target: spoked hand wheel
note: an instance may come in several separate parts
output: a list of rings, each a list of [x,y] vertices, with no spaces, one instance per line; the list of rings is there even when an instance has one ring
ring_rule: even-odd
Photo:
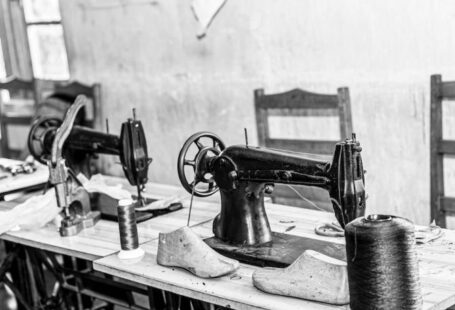
[[[36,160],[45,165],[51,153],[51,149],[47,149],[46,147],[52,147],[52,141],[55,134],[55,131],[59,128],[62,123],[61,119],[55,118],[49,118],[39,118],[34,121],[32,125],[29,133],[27,142],[30,153]]]
[[[202,197],[206,197],[211,195],[218,191],[212,172],[210,170],[210,159],[216,157],[225,149],[225,145],[217,135],[209,132],[198,132],[190,137],[183,146],[179,154],[178,161],[178,173],[182,186],[190,193],[194,193],[195,196]],[[194,177],[192,181],[188,181],[185,170],[186,166],[193,167]],[[187,157],[188,152],[193,145],[197,148],[197,152],[194,158],[189,159]],[[203,183],[207,184],[206,189],[196,188]],[[203,141],[210,141],[209,145],[204,145]]]

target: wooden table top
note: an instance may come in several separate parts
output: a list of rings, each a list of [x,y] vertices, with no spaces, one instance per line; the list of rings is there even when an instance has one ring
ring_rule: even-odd
[[[36,163],[37,170],[30,174],[18,174],[15,176],[10,175],[12,174],[7,173],[1,174],[7,176],[7,177],[0,179],[0,194],[6,193],[20,189],[46,183],[48,179],[49,173],[48,167],[39,163]],[[0,158],[0,165],[5,166],[13,165],[23,163],[20,161],[3,158]]]
[[[117,222],[101,220],[94,227],[81,231],[78,235],[67,237],[61,237],[55,225],[51,223],[40,229],[29,231],[25,230],[8,232],[0,236],[1,239],[33,247],[51,251],[55,253],[68,255],[87,260],[94,260],[120,251],[119,231]],[[189,194],[185,195],[179,187],[175,186],[150,183],[147,186],[147,197],[159,199],[178,195],[182,199],[183,209],[153,218],[142,223],[138,224],[139,241],[142,243],[158,238],[159,232],[166,232],[174,230],[186,225],[187,221],[189,202]],[[219,205],[207,202],[198,201],[198,204],[207,206],[203,208],[193,209],[190,225],[200,224],[213,218],[219,211]],[[5,208],[11,208],[10,203],[7,203]],[[110,178],[113,183],[116,178]]]
[[[76,236],[61,238],[54,225],[49,225],[39,230],[10,232],[0,236],[3,239],[30,246],[93,261],[95,269],[115,276],[209,302],[237,309],[344,309],[348,307],[340,307],[303,300],[264,293],[256,289],[252,283],[252,274],[258,267],[243,264],[235,274],[215,279],[201,279],[184,270],[156,265],[157,238],[159,232],[169,232],[186,225],[190,196],[179,187],[149,183],[147,187],[148,196],[155,198],[178,196],[182,198],[184,209],[152,219],[138,225],[140,241],[146,253],[141,262],[127,263],[118,259],[115,253],[120,249],[117,223],[101,220],[95,227],[85,230]],[[418,251],[420,266],[420,274],[424,304],[423,309],[445,309],[455,303],[455,231],[445,231],[445,236],[429,244],[418,246]],[[323,212],[277,205],[266,204],[269,220],[273,231],[285,233],[344,244],[344,238],[333,238],[314,235],[314,227],[318,222],[335,221],[333,214]],[[203,238],[212,236],[211,221],[219,211],[219,193],[207,199],[195,199],[191,221],[191,225],[194,231]],[[109,182],[117,182],[119,178],[112,178]]]
[[[164,267],[156,264],[157,240],[153,240],[141,245],[146,252],[141,261],[132,263],[119,260],[115,254],[95,261],[93,269],[112,275],[146,285],[170,291],[178,294],[237,309],[348,309],[348,306],[335,306],[293,298],[268,294],[257,290],[252,283],[252,274],[258,267],[242,264],[236,273],[215,279],[201,279],[182,269]],[[440,239],[429,244],[418,246],[420,273],[422,292],[424,302],[423,309],[445,309],[455,303],[455,231],[446,231],[445,235]],[[344,244],[344,238],[321,237],[315,234],[314,228],[318,222],[335,221],[333,214],[272,204],[266,204],[269,220],[273,231],[286,233]],[[199,225],[193,226],[193,231],[203,238],[214,236],[211,229],[212,222],[208,221]],[[207,207],[198,203],[193,206],[194,210],[203,209]]]

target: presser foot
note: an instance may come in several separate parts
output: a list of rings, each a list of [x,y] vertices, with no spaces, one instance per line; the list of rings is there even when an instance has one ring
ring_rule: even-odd
[[[63,219],[61,223],[60,231],[60,235],[65,237],[66,236],[71,236],[76,235],[85,228],[89,228],[94,226],[100,219],[101,215],[99,211],[91,211],[86,215],[82,217],[68,217]]]
[[[248,246],[249,245],[236,245],[225,242],[215,237],[208,238],[204,240],[208,245],[221,254],[248,264],[264,267],[286,267],[290,265],[306,250],[312,250],[337,259],[339,260],[346,261],[346,251],[344,245],[330,242],[280,233],[272,232],[273,237],[271,242],[265,244]]]

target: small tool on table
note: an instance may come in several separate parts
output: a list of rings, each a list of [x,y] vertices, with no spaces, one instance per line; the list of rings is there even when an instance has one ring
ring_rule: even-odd
[[[324,223],[322,224],[318,224],[315,228],[315,233],[322,236],[335,237],[344,237],[344,229],[337,223]]]

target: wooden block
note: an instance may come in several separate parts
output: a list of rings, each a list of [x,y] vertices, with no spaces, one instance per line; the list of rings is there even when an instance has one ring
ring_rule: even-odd
[[[253,282],[254,286],[263,291],[273,294],[288,296],[334,304],[339,305],[343,305],[349,303],[349,291],[347,270],[347,266],[345,262],[330,257],[311,250],[306,250],[291,266],[284,268],[266,268],[253,272]]]
[[[164,266],[170,266],[183,268],[200,277],[205,278],[210,278],[219,277],[235,271],[239,266],[239,262],[235,260],[224,257],[213,250],[206,244],[188,227],[186,226],[167,234],[159,233],[159,242],[157,254],[157,263]]]

